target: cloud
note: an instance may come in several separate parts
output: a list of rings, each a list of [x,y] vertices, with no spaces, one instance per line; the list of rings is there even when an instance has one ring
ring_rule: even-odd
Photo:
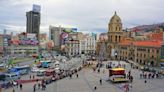
[[[147,24],[151,24],[161,22],[163,22],[164,16],[163,0],[111,0],[0,0],[0,13],[1,11],[0,20],[0,29],[2,30],[7,27],[13,30],[20,30],[22,27],[24,32],[25,31],[26,21],[26,12],[32,9],[32,5],[35,3],[41,5],[41,26],[40,31],[48,33],[49,29],[49,25],[72,27],[77,27],[79,31],[86,32],[107,32],[108,28],[108,24],[110,19],[113,15],[115,10],[117,13],[121,18],[123,23],[123,27],[126,28],[133,27],[138,25]],[[2,26],[4,25],[9,25],[7,26]]]

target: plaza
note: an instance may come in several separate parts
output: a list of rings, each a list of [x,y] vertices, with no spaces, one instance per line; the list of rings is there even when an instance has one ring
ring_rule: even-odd
[[[54,82],[50,84],[48,84],[46,90],[36,90],[36,92],[110,92],[125,92],[125,88],[122,86],[127,83],[111,83],[111,82],[107,80],[108,74],[108,69],[102,68],[101,69],[99,74],[96,70],[95,73],[92,68],[88,67],[86,67],[81,70],[81,71],[78,72],[79,77],[77,78],[75,73],[72,77],[73,78],[67,77],[65,78]],[[148,83],[144,83],[145,79],[140,79],[140,76],[139,76],[142,71],[141,71],[137,69],[131,69],[129,64],[122,61],[121,63],[126,64],[126,68],[127,70],[131,70],[132,76],[134,76],[134,81],[131,83],[129,83],[131,86],[129,90],[129,92],[163,92],[164,89],[163,86],[164,79],[163,78],[157,79],[156,78],[152,79],[146,79]],[[17,91],[15,92],[33,92],[33,85],[37,83],[35,82],[31,83],[23,84],[23,89],[22,91],[18,88],[16,86],[13,88]],[[12,88],[8,89],[1,92],[12,92]],[[102,78],[102,84],[101,86],[99,82],[100,78]],[[105,69],[105,73],[101,72],[104,70],[102,69]],[[95,90],[94,88],[96,85],[97,89]],[[103,62],[106,63],[108,62]]]

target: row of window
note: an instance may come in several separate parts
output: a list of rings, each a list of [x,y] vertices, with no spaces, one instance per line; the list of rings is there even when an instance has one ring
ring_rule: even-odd
[[[146,64],[146,60],[141,60],[137,59],[136,62],[144,65]]]
[[[121,47],[121,49],[127,49],[127,47]]]
[[[120,42],[121,38],[121,36],[114,36],[115,38],[114,40],[112,34],[109,38],[110,41],[112,42],[116,41],[114,42]]]
[[[115,31],[121,31],[121,27],[117,26],[115,27]],[[110,28],[111,32],[113,29],[112,25]]]
[[[137,48],[137,51],[146,51],[146,49],[144,48]]]

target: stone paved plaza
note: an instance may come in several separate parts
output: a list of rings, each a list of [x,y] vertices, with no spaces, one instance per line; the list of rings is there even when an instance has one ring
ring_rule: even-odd
[[[80,77],[76,78],[76,75],[73,75],[71,80],[69,77],[68,77],[64,79],[58,81],[51,84],[47,85],[47,89],[44,91],[38,90],[35,92],[125,92],[123,87],[121,86],[125,84],[126,83],[122,84],[113,84],[110,82],[105,80],[108,75],[108,70],[105,71],[105,73],[99,72],[101,73],[93,72],[94,71],[90,68],[84,68],[84,69],[79,72],[78,71],[79,76]],[[164,92],[164,86],[163,88],[164,79],[147,79],[147,83],[144,83],[144,79],[140,79],[139,77],[139,73],[140,75],[141,71],[135,69],[131,69],[132,74],[134,77],[134,82],[131,84],[132,86],[129,91],[130,92]],[[24,84],[23,86],[23,90],[21,91],[15,87],[16,92],[33,92],[33,87],[34,83],[29,83],[31,84]],[[12,89],[7,89],[9,90],[4,90],[1,92],[12,92]],[[99,80],[101,78],[103,79],[102,84],[103,85],[100,85]],[[127,70],[129,70],[128,64],[126,64],[127,66]],[[94,90],[95,85],[97,88],[97,90]]]

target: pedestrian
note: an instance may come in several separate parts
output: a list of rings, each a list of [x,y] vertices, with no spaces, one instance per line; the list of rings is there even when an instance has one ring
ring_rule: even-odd
[[[34,84],[33,88],[33,92],[37,91],[36,90],[36,84]]]
[[[149,73],[148,78],[149,80],[151,76],[151,73]]]
[[[16,85],[18,89],[18,85],[19,85],[17,81],[16,84]]]
[[[33,76],[33,80],[35,78],[34,74]]]
[[[140,73],[140,80],[142,77],[142,73]]]
[[[98,69],[97,72],[100,73],[100,69]]]
[[[95,86],[94,89],[95,90],[98,88]]]
[[[70,78],[72,78],[72,74],[70,74]]]
[[[0,92],[2,92],[2,88],[0,84]]]
[[[102,85],[102,79],[100,77],[99,83],[100,81],[100,85]]]
[[[39,82],[38,85],[38,89],[40,89],[41,84]]]
[[[12,92],[15,92],[15,89],[13,88]],[[1,91],[0,90],[0,92],[1,92]]]
[[[78,74],[76,74],[77,79],[78,78]]]
[[[30,74],[30,78],[31,80],[31,76]]]
[[[20,90],[22,90],[23,86],[20,82]]]

